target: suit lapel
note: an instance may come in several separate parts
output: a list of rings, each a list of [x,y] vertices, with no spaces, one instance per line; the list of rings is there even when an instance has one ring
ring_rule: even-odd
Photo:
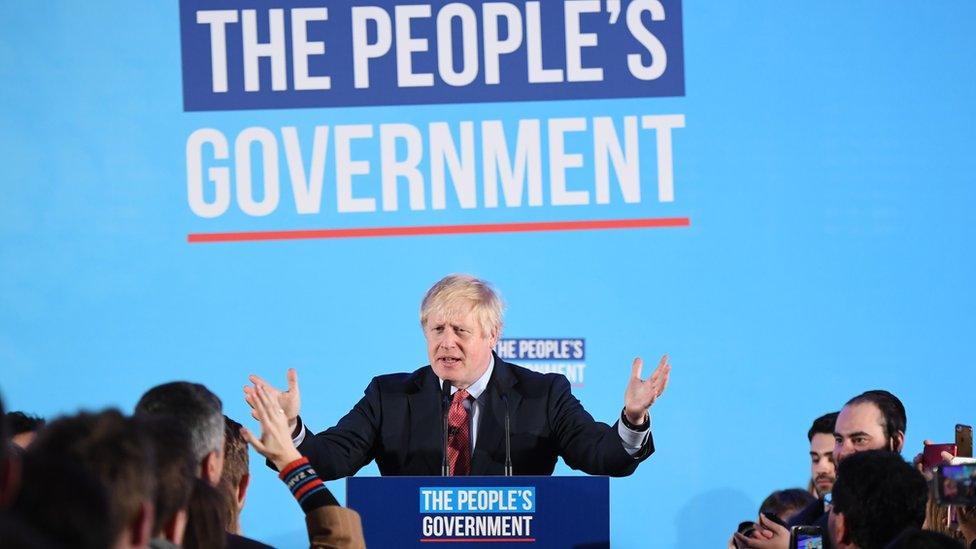
[[[484,408],[480,413],[476,444],[472,458],[471,475],[503,474],[505,450],[505,432],[504,425],[506,412],[504,403],[498,392],[507,394],[510,422],[510,430],[514,433],[518,407],[521,401],[521,395],[516,391],[511,390],[517,382],[508,364],[495,356],[494,369],[483,399]],[[492,456],[498,456],[494,460]]]
[[[415,455],[419,453],[423,455],[429,475],[439,475],[441,470],[442,446],[443,431],[440,398],[440,392],[437,386],[437,379],[432,370],[428,366],[414,381],[413,391],[407,395],[410,423],[408,433],[411,433],[410,453]]]

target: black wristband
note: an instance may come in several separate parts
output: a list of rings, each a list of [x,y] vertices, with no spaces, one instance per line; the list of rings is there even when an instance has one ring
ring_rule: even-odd
[[[639,432],[643,432],[648,430],[650,425],[649,419],[644,421],[642,425],[635,425],[628,421],[625,412],[625,407],[621,413],[621,420],[625,427],[634,431]]]

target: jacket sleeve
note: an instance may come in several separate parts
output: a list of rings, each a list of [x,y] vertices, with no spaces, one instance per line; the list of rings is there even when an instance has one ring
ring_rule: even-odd
[[[355,510],[337,506],[324,506],[312,510],[306,514],[306,523],[309,537],[310,547],[314,549],[337,549],[341,548],[354,549],[364,549],[365,545],[361,519]]]
[[[351,476],[375,458],[382,417],[381,398],[377,379],[374,378],[365,390],[363,398],[334,426],[323,432],[305,438],[298,447],[299,452],[307,458],[323,480],[332,480]]]
[[[653,436],[649,434],[645,444],[636,455],[632,456],[625,450],[616,425],[611,427],[604,423],[595,421],[571,392],[569,381],[562,375],[552,375],[552,382],[549,389],[549,424],[554,437],[557,442],[559,453],[570,467],[594,475],[627,476],[634,472],[638,464],[654,452]]]

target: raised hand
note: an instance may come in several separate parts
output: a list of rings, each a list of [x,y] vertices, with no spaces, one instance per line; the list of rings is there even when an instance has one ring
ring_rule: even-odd
[[[261,423],[261,435],[259,440],[247,427],[242,427],[241,434],[259,453],[271,461],[279,471],[288,464],[300,458],[300,454],[292,442],[291,431],[284,411],[278,406],[277,401],[264,386],[258,385],[250,392],[253,403],[252,415]]]
[[[733,534],[738,547],[745,549],[788,549],[790,542],[790,531],[785,527],[769,519],[765,515],[760,514],[759,528],[758,526],[749,538],[739,533]]]
[[[257,396],[256,389],[263,388],[283,412],[290,428],[294,429],[297,423],[301,403],[297,372],[292,367],[287,370],[287,381],[288,389],[284,391],[278,390],[269,384],[259,376],[251,374],[248,378],[255,386],[244,386],[245,400],[252,409],[252,416],[260,421],[256,411]]]
[[[624,412],[628,421],[636,426],[644,423],[647,411],[650,407],[665,391],[668,381],[671,368],[668,359],[668,355],[664,355],[652,375],[646,380],[641,379],[643,360],[639,357],[634,359],[631,375],[625,393],[625,403]]]

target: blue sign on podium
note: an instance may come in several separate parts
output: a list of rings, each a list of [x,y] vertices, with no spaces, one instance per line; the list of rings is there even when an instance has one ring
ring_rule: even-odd
[[[367,547],[384,547],[427,546],[431,543],[471,544],[480,548],[487,544],[516,545],[537,544],[541,547],[609,547],[609,479],[605,477],[541,477],[537,476],[507,477],[491,476],[487,477],[352,477],[347,480],[347,505],[361,514]]]

